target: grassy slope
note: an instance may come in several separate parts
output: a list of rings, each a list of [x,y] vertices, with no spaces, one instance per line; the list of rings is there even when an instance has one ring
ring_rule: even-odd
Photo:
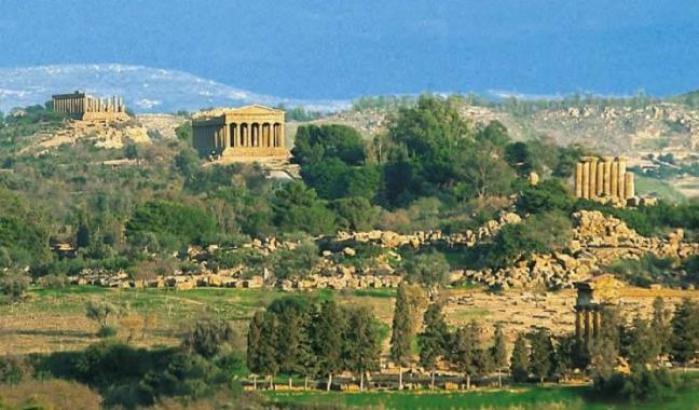
[[[667,182],[653,178],[643,177],[645,176],[635,175],[635,186],[637,195],[641,196],[653,194],[664,200],[671,202],[681,203],[686,201],[686,197]]]
[[[97,325],[85,318],[85,305],[89,300],[106,301],[123,308],[127,313],[122,317],[113,319],[120,329],[119,338],[127,339],[130,326],[135,327],[137,337],[130,341],[139,346],[168,345],[177,344],[182,330],[200,317],[213,314],[231,321],[240,335],[245,335],[247,323],[256,310],[263,308],[273,300],[290,294],[278,290],[262,289],[234,289],[202,288],[184,291],[177,291],[170,289],[109,289],[87,286],[59,289],[32,289],[24,302],[13,305],[0,305],[0,355],[80,349],[98,340],[95,336]],[[381,321],[389,324],[393,306],[393,290],[371,290],[339,292],[320,290],[307,293],[323,300],[333,298],[343,304],[371,306]],[[152,318],[144,331],[142,321],[147,317]]]
[[[483,390],[471,392],[438,393],[384,392],[350,393],[325,393],[321,392],[303,393],[267,393],[267,397],[275,402],[289,404],[302,404],[322,406],[344,406],[348,408],[411,409],[433,410],[480,409],[557,409],[578,409],[582,410],[621,409],[629,408],[655,410],[691,409],[699,406],[699,392],[695,390],[684,392],[674,400],[665,402],[641,405],[620,405],[586,401],[583,396],[588,387],[533,387],[507,391]]]

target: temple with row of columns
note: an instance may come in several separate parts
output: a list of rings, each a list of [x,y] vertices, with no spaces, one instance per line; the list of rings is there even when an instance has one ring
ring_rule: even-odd
[[[285,140],[285,111],[259,105],[252,105],[239,108],[227,109],[219,109],[206,112],[194,117],[192,121],[193,133],[193,145],[200,155],[206,157],[254,158],[261,157],[271,157],[288,158],[289,154]]]
[[[100,121],[123,120],[129,119],[126,110],[126,106],[122,97],[116,96],[105,98],[101,98],[89,95],[79,91],[73,93],[52,95],[52,99],[53,111],[65,114],[75,119],[87,121]]]
[[[590,156],[582,158],[576,165],[575,180],[575,194],[577,198],[588,199],[604,202],[611,201],[624,205],[630,199],[634,198],[636,194],[635,192],[634,173],[627,171],[627,162],[625,158],[621,157],[612,157],[608,156],[602,157]]]

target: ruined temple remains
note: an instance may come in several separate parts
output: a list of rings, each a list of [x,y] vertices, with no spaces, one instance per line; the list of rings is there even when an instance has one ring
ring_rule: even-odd
[[[127,120],[128,116],[124,102],[123,97],[114,96],[106,98],[100,98],[88,95],[82,92],[76,91],[74,93],[53,95],[52,100],[54,111],[66,114],[72,118],[85,121],[118,121]]]
[[[592,278],[586,281],[574,283],[577,290],[577,298],[575,308],[575,332],[577,340],[581,341],[588,344],[600,334],[602,323],[602,312],[604,308],[614,305],[618,299],[618,289],[623,285],[612,274],[604,274]]]
[[[278,158],[287,159],[289,155],[285,140],[285,111],[259,105],[252,105],[239,108],[229,109],[219,109],[206,112],[194,117],[192,121],[193,131],[193,145],[201,156],[210,157],[228,157],[234,159],[259,158]]]
[[[575,193],[577,198],[581,198],[595,200],[602,202],[610,201],[619,203],[623,205],[630,199],[635,197],[634,173],[626,171],[626,159],[622,157],[585,157],[576,165],[575,180]]]

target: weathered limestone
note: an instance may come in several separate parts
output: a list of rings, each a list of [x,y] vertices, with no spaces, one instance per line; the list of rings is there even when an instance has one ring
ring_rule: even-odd
[[[583,169],[583,165],[580,161],[576,164],[575,181],[575,189],[576,197],[581,198],[583,197],[582,186],[583,186],[582,179]]]
[[[597,196],[600,197],[604,196],[604,179],[605,163],[604,161],[600,161],[597,165]]]
[[[624,285],[609,274],[603,274],[582,282],[574,283],[577,290],[577,296],[575,308],[576,320],[575,322],[576,338],[587,345],[595,338],[599,336],[602,324],[602,319],[601,310],[615,303],[617,298],[618,289]]]
[[[603,177],[604,181],[603,186],[603,192],[605,197],[611,197],[611,167],[613,159],[612,157],[604,157],[604,173]]]
[[[288,158],[289,152],[285,145],[285,112],[281,110],[257,105],[252,105],[234,109],[219,109],[200,114],[193,119],[193,141],[194,147],[201,156],[224,156],[234,158],[245,158],[268,157]]]
[[[600,158],[594,157],[585,157],[576,165],[575,186],[576,197],[580,198],[607,201],[612,201],[622,204],[626,204],[627,199],[635,197],[633,174],[626,172],[626,159],[619,157],[615,158],[607,157]]]
[[[122,97],[113,96],[105,99],[94,97],[78,91],[71,94],[60,94],[52,96],[53,107],[54,111],[67,114],[76,119],[87,121],[102,121],[127,120],[128,116],[124,102]]]
[[[625,183],[626,163],[626,159],[619,158],[618,165],[618,191],[617,196],[622,199],[626,199],[625,192]]]
[[[618,193],[618,161],[617,163],[616,161],[612,163],[611,170],[611,176],[610,174],[611,182],[611,192],[610,197],[617,197]]]
[[[589,166],[590,171],[589,180],[589,197],[593,199],[597,198],[597,165],[598,159],[594,157],[590,159]]]
[[[582,188],[582,198],[588,199],[590,198],[589,191],[589,175],[590,163],[586,161],[583,163]]]
[[[635,197],[635,189],[634,174],[628,171],[625,175],[625,182],[626,190],[625,195],[626,193],[626,199],[630,199],[634,197]]]

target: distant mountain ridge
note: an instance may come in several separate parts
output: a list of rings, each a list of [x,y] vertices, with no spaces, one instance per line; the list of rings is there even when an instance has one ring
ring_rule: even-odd
[[[36,104],[42,104],[50,99],[52,94],[73,92],[79,90],[100,96],[117,95],[123,96],[128,107],[136,112],[173,112],[179,110],[192,111],[215,106],[237,106],[255,103],[270,105],[284,104],[289,107],[302,106],[309,110],[326,111],[337,111],[348,107],[351,102],[340,100],[328,100],[310,101],[258,94],[206,79],[182,71],[161,69],[135,65],[111,64],[70,64],[66,65],[48,65],[14,68],[0,68],[0,110],[7,112],[13,108]]]

